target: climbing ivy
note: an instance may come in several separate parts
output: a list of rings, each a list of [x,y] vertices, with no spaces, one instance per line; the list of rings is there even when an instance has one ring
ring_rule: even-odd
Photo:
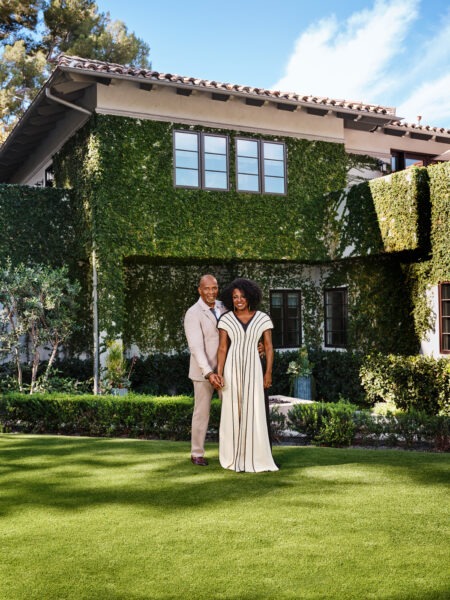
[[[187,125],[96,115],[65,144],[54,160],[57,185],[65,191],[14,186],[1,186],[0,223],[6,234],[0,241],[0,258],[10,255],[17,259],[68,261],[83,264],[85,319],[89,316],[90,278],[87,271],[96,249],[99,283],[100,326],[111,338],[123,332],[127,341],[146,349],[178,349],[185,346],[180,317],[196,297],[197,277],[208,270],[214,272],[222,285],[237,275],[252,277],[261,283],[267,297],[269,288],[292,287],[302,289],[304,341],[316,348],[323,341],[323,288],[347,284],[349,291],[349,347],[403,353],[417,352],[419,335],[428,327],[430,314],[426,302],[426,289],[439,281],[450,279],[448,163],[401,173],[346,188],[350,171],[363,162],[377,168],[374,160],[346,154],[344,145],[286,137],[263,136],[285,141],[287,149],[288,192],[285,197],[237,193],[234,166],[235,131],[193,127],[230,136],[230,192],[177,189],[173,186],[172,131]],[[430,218],[432,253],[429,240]]]

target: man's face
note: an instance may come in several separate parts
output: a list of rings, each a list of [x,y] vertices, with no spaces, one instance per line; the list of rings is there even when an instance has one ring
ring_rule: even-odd
[[[201,280],[198,290],[201,298],[208,306],[213,307],[217,298],[218,292],[218,286],[217,281],[214,277],[210,276],[204,276]]]

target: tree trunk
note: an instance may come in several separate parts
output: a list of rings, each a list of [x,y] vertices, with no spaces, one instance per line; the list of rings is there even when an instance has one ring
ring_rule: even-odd
[[[37,333],[36,329],[38,328],[34,324],[31,329],[31,335],[33,342],[33,355],[32,374],[30,391],[30,395],[34,393],[35,385],[36,383],[37,373],[40,357],[38,346],[39,342]]]
[[[18,376],[18,383],[19,389],[22,393],[23,389],[23,377],[21,364],[20,355],[20,348],[16,347],[15,349],[16,357],[16,361]]]
[[[49,359],[48,363],[43,379],[43,381],[47,381],[51,368],[52,365],[56,356],[59,344],[57,336],[54,344],[52,344],[53,347],[51,355]]]

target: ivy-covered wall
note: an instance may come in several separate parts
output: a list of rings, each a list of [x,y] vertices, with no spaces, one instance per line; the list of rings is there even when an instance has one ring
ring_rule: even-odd
[[[340,192],[346,185],[348,171],[359,164],[375,166],[373,159],[347,155],[343,145],[302,139],[264,137],[268,139],[284,139],[287,149],[287,196],[245,194],[236,192],[233,156],[236,132],[229,130],[213,130],[230,136],[230,191],[204,191],[173,188],[172,129],[189,127],[184,125],[110,116],[97,115],[66,144],[55,160],[56,181],[59,187],[72,187],[79,207],[84,209],[97,251],[99,277],[100,327],[113,337],[122,331],[126,320],[125,303],[126,284],[123,260],[132,257],[144,260],[180,259],[192,262],[206,260],[216,264],[239,260],[252,261],[292,261],[304,263],[326,262],[345,256],[376,254],[386,250],[383,238],[393,237],[394,225],[382,235],[380,228],[380,213],[385,207],[392,222],[392,204],[379,201],[375,211],[371,182],[352,187],[350,192]],[[394,246],[387,245],[387,250],[412,249],[417,248],[419,175],[411,181],[384,185],[383,194],[375,187],[377,197],[384,198],[390,193],[407,192],[406,205],[409,201],[414,206]],[[402,204],[399,223],[404,212]],[[397,183],[397,175],[391,181]]]
[[[210,262],[178,263],[171,261],[154,263],[131,262],[126,264],[127,282],[126,319],[124,339],[128,347],[135,342],[141,351],[178,351],[186,348],[183,326],[184,313],[198,298],[198,280],[202,274],[211,273],[215,275],[221,288],[238,276],[253,278],[261,285],[264,295],[262,309],[268,311],[269,289],[298,288],[302,293],[302,318],[303,340],[309,347],[320,348],[323,343],[323,292],[326,287],[348,286],[349,315],[348,350],[376,351],[409,354],[418,352],[419,344],[411,317],[412,308],[404,274],[398,260],[389,256],[342,261],[329,265],[309,265],[294,263],[254,262],[238,262],[214,263]]]

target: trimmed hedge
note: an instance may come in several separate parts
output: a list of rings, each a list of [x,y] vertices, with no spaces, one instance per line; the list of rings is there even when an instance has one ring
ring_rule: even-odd
[[[440,451],[448,451],[450,447],[450,418],[444,415],[436,416],[413,410],[407,413],[389,414],[384,416],[374,415],[366,411],[357,411],[353,405],[343,402],[335,404],[328,404],[318,403],[303,405],[296,405],[288,412],[289,426],[293,430],[306,435],[308,440],[319,445],[339,447],[354,444],[380,446],[378,445],[400,446],[411,448],[424,445]]]
[[[118,436],[186,440],[190,438],[193,403],[193,398],[184,396],[170,397],[152,397],[129,395],[124,397],[87,395],[81,396],[72,396],[59,394],[27,395],[16,393],[0,394],[0,422],[3,429],[22,431],[28,433],[73,434],[92,436]],[[220,401],[212,400],[209,430],[218,431],[220,416]]]
[[[368,400],[372,402],[393,402],[400,410],[407,411],[413,409],[431,414],[450,413],[450,361],[446,359],[435,359],[431,357],[419,355],[413,356],[403,356],[378,354],[365,357],[360,372],[362,385],[364,386]]]

